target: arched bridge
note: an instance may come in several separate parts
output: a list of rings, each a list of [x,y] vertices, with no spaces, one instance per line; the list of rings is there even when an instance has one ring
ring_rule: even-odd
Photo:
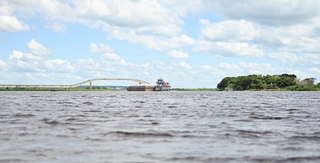
[[[94,82],[95,81],[111,80],[116,80],[131,81],[138,82],[140,84],[150,84],[150,83],[140,80],[136,79],[132,79],[120,78],[102,78],[98,79],[90,79],[86,81],[76,84],[72,85],[70,85],[72,88],[80,86],[85,84]]]
[[[71,91],[71,88],[73,88],[89,83],[90,85],[90,90],[92,90],[92,82],[99,81],[110,80],[114,80],[131,81],[138,82],[140,84],[151,84],[142,80],[135,79],[123,78],[101,78],[99,79],[90,79],[86,81],[77,84],[71,85],[14,85],[10,84],[0,85],[0,89],[1,87],[8,88],[40,88],[40,89],[45,87],[48,88],[69,88]]]

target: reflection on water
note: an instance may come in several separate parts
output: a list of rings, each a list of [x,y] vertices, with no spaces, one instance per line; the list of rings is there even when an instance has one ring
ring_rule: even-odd
[[[141,162],[320,162],[320,92],[0,92],[0,162]]]

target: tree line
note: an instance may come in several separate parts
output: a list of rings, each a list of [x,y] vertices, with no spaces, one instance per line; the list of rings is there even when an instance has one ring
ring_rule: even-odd
[[[316,79],[317,78],[307,78],[302,80],[298,79],[296,75],[294,74],[269,75],[258,75],[255,74],[246,76],[230,77],[226,77],[222,79],[220,83],[217,84],[217,88],[220,90],[250,90],[275,89],[284,88],[291,91],[300,90],[304,91],[305,90],[320,90],[320,84],[319,82],[316,86],[314,83]]]
[[[104,86],[92,86],[93,91],[95,89],[110,89],[108,87]],[[90,89],[89,85],[88,87],[85,87],[85,89]]]

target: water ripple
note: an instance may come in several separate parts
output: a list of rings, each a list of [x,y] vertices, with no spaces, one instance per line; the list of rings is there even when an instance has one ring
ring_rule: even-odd
[[[93,92],[9,92],[0,92],[0,162],[224,162],[228,163],[249,162],[297,162],[320,162],[320,109],[320,92]]]

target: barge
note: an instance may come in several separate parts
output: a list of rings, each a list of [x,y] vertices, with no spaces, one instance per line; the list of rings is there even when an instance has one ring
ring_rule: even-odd
[[[134,85],[127,87],[127,91],[153,91],[155,86],[156,85],[148,84],[143,84],[139,85]]]
[[[150,84],[146,84],[134,85],[127,87],[127,91],[171,91],[171,87],[169,83],[164,81],[162,78],[161,78],[156,81],[156,85]]]

